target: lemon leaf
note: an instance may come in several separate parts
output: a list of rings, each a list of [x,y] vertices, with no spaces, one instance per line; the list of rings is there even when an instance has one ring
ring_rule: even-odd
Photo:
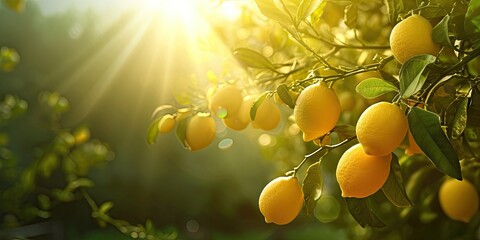
[[[421,149],[426,155],[440,171],[450,176],[459,180],[462,180],[462,175],[458,157],[453,146],[443,131],[440,122],[440,117],[435,113],[415,107],[412,107],[408,114],[408,118],[409,128],[415,141]]]
[[[368,78],[359,83],[356,88],[356,92],[368,99],[372,99],[380,96],[387,93],[391,92],[398,91],[397,87],[390,83],[382,79],[378,78]]]
[[[435,167],[430,164],[429,165],[421,167],[410,176],[406,185],[406,192],[409,197],[414,201],[421,201],[420,194],[422,191],[435,181],[436,181],[444,175],[441,172],[437,171]]]
[[[185,149],[190,149],[190,147],[187,142],[186,139],[186,130],[189,120],[190,122],[191,116],[187,117],[177,121],[177,123],[176,136],[178,140],[182,145]]]
[[[476,41],[473,41],[478,43],[478,39],[480,38],[480,2],[478,1],[470,1],[468,5],[468,8],[465,16],[464,27],[464,28],[466,35],[473,39],[476,39]]]
[[[331,132],[333,132],[337,133],[340,140],[347,139],[351,138],[356,136],[356,130],[355,126],[349,125],[338,125],[334,127]]]
[[[269,69],[273,71],[276,71],[275,67],[266,57],[259,53],[253,50],[246,48],[238,48],[233,51],[233,54],[238,61],[244,65],[248,67],[264,69]]]
[[[356,27],[357,23],[358,10],[358,6],[355,4],[350,4],[345,7],[344,16],[344,20],[345,24],[348,28],[353,29]]]
[[[397,21],[398,16],[400,13],[404,13],[405,9],[404,5],[403,0],[386,0],[385,3],[387,7],[388,15],[389,19],[391,23],[396,23]]]
[[[382,190],[385,195],[390,201],[393,204],[398,207],[408,207],[414,205],[409,199],[406,193],[401,170],[398,159],[396,155],[392,153],[392,158],[390,166],[390,172],[388,177],[385,183],[382,187]]]
[[[309,166],[305,177],[302,185],[302,189],[304,193],[305,206],[306,214],[311,215],[314,211],[317,200],[320,198],[322,191],[323,186],[321,173],[320,170],[320,161]]]
[[[291,20],[287,13],[286,13],[280,9],[277,5],[274,0],[255,0],[256,3],[261,13],[267,17],[281,23],[287,24],[291,23]]]
[[[476,85],[478,86],[474,88],[473,89],[471,96],[471,102],[467,110],[468,115],[467,116],[467,126],[472,127],[480,127],[480,91],[479,87],[480,85]]]
[[[321,0],[302,0],[297,11],[297,19],[298,23],[299,23],[309,16],[315,11],[320,8],[323,9],[326,5],[327,1]]]
[[[252,121],[255,120],[256,113],[258,109],[258,108],[265,99],[268,96],[269,92],[264,92],[258,97],[257,98],[254,102],[250,110],[250,117]]]
[[[154,119],[151,123],[147,131],[147,133],[146,140],[148,144],[155,144],[157,136],[158,136],[158,125],[161,119],[161,117],[157,117],[159,118]]]
[[[291,96],[290,96],[288,87],[284,84],[279,84],[276,90],[281,100],[291,108],[293,109],[295,106],[295,104]]]
[[[114,202],[108,201],[104,203],[99,207],[98,213],[99,212],[101,214],[106,214],[109,210],[113,208],[114,204],[112,203]]]
[[[419,91],[422,87],[426,79],[428,74],[425,70],[429,64],[435,62],[436,57],[432,55],[424,54],[418,55],[413,57],[406,62],[404,64],[401,68],[399,77],[400,79],[400,93],[403,98],[408,98]]]
[[[363,198],[345,198],[348,210],[355,220],[363,227],[369,226],[377,228],[381,228],[386,226],[375,214],[372,210],[368,205],[367,200]]]
[[[452,125],[449,129],[450,135],[452,139],[457,139],[462,134],[466,127],[467,121],[467,113],[468,99],[466,96],[460,103],[456,110],[456,112],[453,120]]]
[[[66,186],[65,191],[69,192],[73,192],[74,191],[78,188],[90,188],[94,186],[95,185],[93,181],[87,178],[79,178],[71,182]]]
[[[450,16],[449,15],[445,15],[445,17],[433,28],[432,33],[432,37],[433,41],[442,45],[447,46],[452,46],[449,36],[448,26],[450,18]]]
[[[153,112],[151,116],[152,116],[153,119],[158,114],[163,111],[166,110],[176,109],[173,107],[175,106],[169,105],[161,105],[157,107]]]

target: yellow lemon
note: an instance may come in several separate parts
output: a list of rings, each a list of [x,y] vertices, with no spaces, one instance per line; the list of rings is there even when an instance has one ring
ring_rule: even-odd
[[[223,85],[218,88],[212,95],[209,100],[209,108],[213,114],[219,118],[223,119],[224,118],[228,118],[236,115],[239,108],[242,103],[242,99],[243,99],[241,91],[237,87],[233,85]]]
[[[454,179],[446,179],[442,184],[439,190],[439,199],[440,205],[446,215],[452,219],[468,223],[473,216],[477,213],[479,206],[479,200],[478,193],[474,185],[465,179],[461,181]]]
[[[226,118],[221,120],[228,128],[239,131],[244,129],[248,126],[249,122],[244,122],[237,116]]]
[[[440,49],[439,45],[433,42],[431,35],[432,35],[432,26],[427,19],[419,15],[412,15],[399,23],[393,28],[390,37],[390,45],[393,54],[398,61],[403,64],[409,59],[416,55],[423,54],[437,55]]]
[[[357,123],[356,132],[358,140],[362,145],[365,151],[368,155],[383,156],[387,155],[394,151],[401,143],[407,133],[408,127],[407,119],[404,113],[400,108],[400,107],[392,103],[384,102],[379,102],[367,108],[361,115]]]
[[[202,113],[198,113],[190,119],[187,125],[186,130],[186,141],[189,147],[189,150],[194,151],[207,147],[213,140],[215,136],[216,130],[215,120],[208,114]]]
[[[267,131],[271,130],[277,127],[280,121],[280,111],[278,107],[271,98],[267,97],[259,106],[257,109],[255,118],[252,123],[253,128],[261,129]]]
[[[300,129],[303,131],[303,137],[304,141],[310,141],[326,134],[334,128],[340,116],[340,103],[334,91],[327,87],[325,83],[311,85],[303,90],[298,97],[294,111],[295,121]]]
[[[390,163],[393,155],[380,156],[372,156],[365,153],[361,144],[356,144],[350,148],[343,154],[338,163],[336,171],[336,177],[342,192],[342,197],[365,198],[377,192],[383,185],[387,179],[390,171]]]
[[[243,101],[238,112],[238,116],[241,121],[243,122],[247,122],[247,123],[251,122],[250,113],[251,107],[252,107],[254,103],[256,98],[254,96],[250,95],[243,98]]]
[[[175,127],[176,121],[174,116],[170,114],[165,114],[160,120],[158,124],[158,131],[161,133],[167,133],[169,132]]]
[[[260,195],[259,200],[259,208],[267,223],[274,223],[280,225],[284,225],[289,223],[294,220],[301,210],[304,202],[304,194],[296,178],[291,176],[288,177],[284,176],[283,177],[279,177],[273,180],[265,186]]]

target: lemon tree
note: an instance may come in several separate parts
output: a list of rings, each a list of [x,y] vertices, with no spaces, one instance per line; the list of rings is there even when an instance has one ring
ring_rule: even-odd
[[[209,109],[213,116],[220,119],[226,127],[235,130],[249,131],[248,123],[252,122],[253,130],[272,131],[278,139],[301,138],[311,152],[300,158],[299,163],[286,171],[285,176],[273,180],[260,194],[259,207],[267,222],[285,224],[293,220],[299,213],[302,204],[298,196],[303,195],[305,214],[312,215],[320,211],[317,205],[323,194],[325,178],[330,178],[334,175],[345,204],[341,205],[363,227],[384,227],[394,221],[376,207],[373,201],[392,204],[402,210],[395,211],[382,205],[382,209],[392,215],[400,215],[400,220],[407,225],[416,217],[427,225],[441,218],[440,209],[431,206],[438,196],[442,207],[448,217],[466,222],[476,216],[474,188],[479,188],[480,180],[475,180],[466,187],[472,196],[468,201],[471,210],[456,217],[451,211],[461,211],[462,203],[456,201],[442,184],[442,175],[462,181],[466,176],[472,179],[480,179],[479,157],[480,147],[480,74],[477,61],[480,57],[480,4],[476,1],[411,1],[399,0],[377,1],[325,1],[255,0],[256,8],[249,11],[247,7],[239,28],[263,33],[239,39],[228,38],[231,29],[221,32],[233,50],[229,60],[239,64],[246,73],[231,85],[230,78],[216,78],[208,83],[218,90],[209,99]],[[199,101],[190,108],[193,112],[205,109],[205,104]],[[256,9],[260,11],[262,20],[248,18],[255,13]],[[302,192],[298,189],[297,177],[303,175]],[[336,168],[321,170],[329,162],[333,162]],[[153,128],[148,135],[151,140],[157,136]],[[226,117],[217,112],[224,108],[228,110]],[[240,96],[248,96],[249,101],[240,102]],[[373,236],[382,238],[379,232],[372,231]],[[278,151],[295,151],[287,147]],[[471,231],[464,236],[471,236]]]

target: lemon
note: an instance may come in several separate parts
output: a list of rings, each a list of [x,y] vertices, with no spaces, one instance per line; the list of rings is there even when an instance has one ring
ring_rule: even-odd
[[[228,118],[222,119],[222,122],[230,129],[239,131],[244,129],[248,126],[249,122],[245,122],[241,120],[238,116],[234,116]]]
[[[440,205],[446,215],[452,219],[468,223],[473,216],[477,213],[479,205],[479,200],[478,193],[474,185],[465,179],[461,181],[454,179],[446,179],[442,184],[439,190],[439,199]]]
[[[284,225],[289,223],[294,220],[301,210],[304,202],[304,195],[296,177],[288,176],[290,177],[282,176],[284,177],[279,177],[273,180],[265,186],[260,195],[259,200],[259,208],[267,223],[274,223],[278,225]]]
[[[216,130],[215,120],[209,114],[205,113],[198,113],[191,118],[188,123],[186,129],[186,141],[189,147],[189,150],[194,151],[207,147],[213,140],[215,136]]]
[[[431,35],[432,35],[432,27],[428,20],[419,15],[413,15],[398,23],[392,30],[390,36],[390,45],[393,54],[398,61],[403,64],[409,59],[416,55],[425,54],[437,55],[440,49],[439,45],[433,42]]]
[[[242,99],[243,99],[241,91],[237,87],[233,85],[223,85],[218,88],[212,95],[209,100],[209,108],[213,114],[219,118],[223,119],[224,118],[228,118],[236,115],[239,108],[242,103]]]
[[[160,120],[158,124],[158,131],[161,133],[167,133],[169,132],[175,127],[176,121],[174,116],[170,114],[165,114]]]
[[[303,137],[304,141],[310,141],[324,135],[329,132],[335,127],[340,115],[340,103],[334,91],[328,87],[324,82],[319,84],[314,84],[309,86],[302,91],[298,97],[294,111],[295,122],[303,132]]]
[[[390,171],[391,154],[383,156],[374,156],[366,154],[361,144],[356,144],[344,152],[338,163],[336,171],[336,177],[342,192],[342,197],[365,198],[377,192],[383,185],[387,179]]]
[[[243,122],[247,122],[247,123],[251,122],[250,111],[254,103],[256,98],[254,96],[250,95],[243,98],[243,101],[237,114],[238,114],[238,118]]]
[[[277,127],[280,121],[280,111],[278,107],[271,98],[266,98],[259,106],[257,109],[255,118],[252,123],[253,128],[261,129],[267,131],[271,130]]]
[[[368,107],[361,115],[357,123],[356,132],[358,140],[362,145],[365,151],[368,155],[383,156],[388,155],[400,145],[407,133],[408,127],[407,119],[400,107],[392,103],[384,102],[379,102]]]
[[[407,156],[411,156],[415,154],[423,154],[423,152],[417,144],[409,130],[407,136],[408,134],[409,146],[405,149],[405,153]]]

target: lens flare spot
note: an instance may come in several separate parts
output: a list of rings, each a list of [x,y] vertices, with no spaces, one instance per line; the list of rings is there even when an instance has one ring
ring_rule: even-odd
[[[230,148],[233,144],[233,140],[229,138],[225,138],[227,139],[224,139],[218,143],[218,148],[223,150],[226,149]]]

